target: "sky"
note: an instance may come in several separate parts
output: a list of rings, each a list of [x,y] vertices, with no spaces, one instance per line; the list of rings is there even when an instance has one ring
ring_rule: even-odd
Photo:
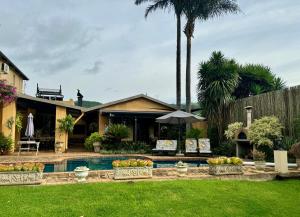
[[[30,79],[26,84],[25,94],[35,95],[37,85],[47,88],[58,88],[61,84],[66,100],[71,98],[76,99],[77,88],[81,90],[85,100],[95,100],[103,103],[143,93],[169,103],[175,103],[176,95],[176,18],[172,12],[159,11],[144,19],[144,11],[147,5],[136,6],[132,0],[25,0],[0,0],[0,50],[8,56]],[[283,78],[289,86],[300,85],[300,15],[300,0],[237,0],[243,12],[237,15],[227,15],[204,22],[197,22],[194,37],[192,43],[192,99],[196,102],[197,71],[201,62],[207,60],[213,51],[222,51],[226,57],[233,58],[242,64],[252,63],[257,64],[263,64],[269,66],[275,74]],[[182,101],[185,102],[185,51],[186,39],[183,33],[182,38]]]

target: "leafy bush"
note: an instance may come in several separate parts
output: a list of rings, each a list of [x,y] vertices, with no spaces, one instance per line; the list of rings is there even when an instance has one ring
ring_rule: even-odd
[[[236,122],[228,125],[228,129],[226,130],[224,134],[225,134],[225,135],[228,140],[233,140],[235,136],[238,132],[241,128],[242,130],[243,124],[242,122]]]
[[[270,116],[270,117],[267,116],[260,119],[255,120],[253,124],[251,126],[249,130],[248,136],[251,142],[252,143],[256,145],[257,147],[262,146],[267,146],[271,148],[275,145],[274,144],[273,141],[282,137],[282,131],[283,127],[280,123],[278,118],[274,116]]]
[[[130,160],[117,160],[112,162],[112,164],[114,168],[125,167],[151,167],[153,166],[153,162],[150,160],[133,159],[128,159]]]
[[[90,151],[93,150],[93,143],[98,142],[102,142],[103,138],[102,137],[98,132],[96,132],[92,133],[89,137],[86,138],[84,145],[86,149]]]
[[[108,140],[115,142],[121,142],[121,140],[129,137],[129,128],[123,124],[112,124],[106,129],[105,134],[105,139]]]
[[[131,141],[117,142],[113,142],[103,141],[101,146],[102,146],[101,154],[102,153],[118,154],[131,153],[151,153],[151,149],[152,149],[151,145],[148,144],[144,142],[135,142]]]
[[[186,132],[186,138],[192,138],[198,140],[199,138],[203,138],[204,137],[204,133],[203,130],[196,128],[192,128]]]
[[[295,143],[297,144],[294,144],[291,148],[289,152],[297,158],[300,158],[300,143]]]
[[[290,150],[293,144],[297,143],[298,141],[298,140],[292,137],[285,136],[285,138],[284,136],[279,144],[278,143],[276,148],[277,150],[281,149],[286,150]]]
[[[59,130],[62,132],[72,133],[74,128],[75,122],[75,120],[70,114],[68,115],[64,118],[58,120],[59,124]]]
[[[207,161],[208,164],[211,165],[242,165],[243,163],[243,162],[240,158],[236,157],[226,158],[228,157],[220,157],[216,158],[209,158]]]
[[[1,155],[5,154],[11,150],[12,148],[13,141],[11,137],[7,137],[3,135],[5,134],[1,133],[0,134],[0,153]]]
[[[266,157],[266,154],[264,152],[257,150],[255,150],[252,152],[254,161],[265,161]]]
[[[19,112],[18,111],[16,115],[15,122],[16,128],[18,132],[21,132],[22,126],[23,115]]]
[[[215,146],[212,150],[214,155],[225,156],[235,156],[236,154],[235,144],[234,143],[229,141],[230,142],[224,142],[220,144],[216,147]]]
[[[21,171],[38,172],[43,172],[44,168],[44,164],[40,163],[17,163],[15,164],[10,164],[8,165],[4,164],[0,164],[0,172],[4,172]]]

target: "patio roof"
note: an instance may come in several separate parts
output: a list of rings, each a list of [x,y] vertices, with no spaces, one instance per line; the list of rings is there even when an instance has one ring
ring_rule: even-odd
[[[32,101],[44,103],[58,106],[69,108],[79,110],[83,112],[86,110],[83,107],[71,105],[65,102],[61,101],[50,100],[39,98],[24,94],[20,93],[18,93],[17,96],[17,98],[20,98],[30,100]]]

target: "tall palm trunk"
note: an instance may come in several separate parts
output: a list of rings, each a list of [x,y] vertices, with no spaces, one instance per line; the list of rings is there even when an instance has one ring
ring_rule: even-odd
[[[181,109],[181,15],[179,14],[177,14],[177,43],[176,60],[176,101],[177,109]]]
[[[191,112],[191,53],[192,39],[194,28],[194,23],[189,21],[188,22],[184,32],[185,32],[187,39],[187,45],[186,70],[186,112]]]

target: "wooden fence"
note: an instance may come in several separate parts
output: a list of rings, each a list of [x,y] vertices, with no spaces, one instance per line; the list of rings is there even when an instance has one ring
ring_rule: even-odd
[[[295,119],[300,117],[300,85],[295,87],[287,88],[282,90],[266,93],[259,95],[253,96],[246,98],[237,100],[229,106],[228,113],[225,118],[226,119],[225,124],[227,125],[236,121],[243,122],[246,126],[246,113],[245,106],[253,106],[253,120],[265,116],[274,116],[278,117],[285,128],[285,134],[292,136],[294,131],[293,128],[293,123]]]

